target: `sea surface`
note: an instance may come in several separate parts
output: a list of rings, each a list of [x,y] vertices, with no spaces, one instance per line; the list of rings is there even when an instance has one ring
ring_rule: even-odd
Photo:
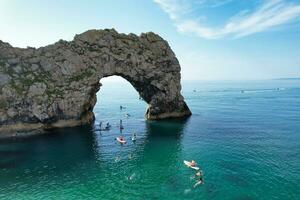
[[[115,82],[104,80],[101,89],[97,94],[98,100],[94,110],[96,116],[95,125],[73,128],[69,128],[53,130],[44,135],[14,139],[0,139],[0,199],[23,200],[38,199],[42,200],[53,199],[126,199],[149,200],[153,199],[226,200],[269,200],[273,199],[300,200],[300,80],[232,81],[191,81],[182,83],[182,91],[186,101],[193,114],[190,118],[183,120],[145,121],[144,116],[147,104],[139,99],[139,95],[127,81]],[[203,173],[204,184],[195,187],[195,171],[185,166],[182,160],[196,160]],[[122,132],[128,143],[122,146],[115,142],[115,137],[120,136],[119,123],[122,118],[124,128]],[[110,131],[97,131],[100,121],[105,125],[108,121],[112,126]],[[130,139],[132,133],[137,133],[137,140],[134,144]],[[127,108],[120,111],[120,105]]]

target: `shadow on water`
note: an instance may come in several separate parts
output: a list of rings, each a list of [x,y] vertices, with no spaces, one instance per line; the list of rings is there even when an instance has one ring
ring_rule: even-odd
[[[23,165],[19,161],[29,162],[48,161],[55,163],[58,162],[66,162],[62,166],[74,165],[69,161],[77,162],[81,162],[87,159],[90,159],[94,157],[94,151],[93,147],[95,138],[94,137],[93,127],[89,125],[85,126],[69,128],[54,129],[46,132],[46,134],[22,138],[9,138],[0,140],[0,167],[6,163],[7,159],[14,160],[20,165]],[[168,120],[159,122],[153,121],[150,122],[146,121],[146,138],[145,143],[139,144],[147,148],[147,144],[154,140],[165,138],[174,139],[178,141],[181,137],[185,125],[187,120],[182,121],[176,120]]]
[[[157,121],[146,121],[147,132],[147,136],[148,138],[159,137],[165,137],[177,139],[180,139],[188,122],[190,118],[185,118],[187,119],[173,119]]]
[[[21,165],[22,159],[23,161],[25,157],[27,152],[25,151],[16,150],[0,149],[0,169],[11,169],[17,167],[20,163]]]
[[[81,162],[93,156],[91,126],[83,126],[81,127],[56,129],[49,131],[45,134],[22,138],[14,138],[2,139],[0,142],[0,169],[11,167],[22,167],[22,165],[27,167],[34,166],[38,166],[47,163],[47,165],[55,165],[56,167],[67,168],[73,165],[77,162]]]

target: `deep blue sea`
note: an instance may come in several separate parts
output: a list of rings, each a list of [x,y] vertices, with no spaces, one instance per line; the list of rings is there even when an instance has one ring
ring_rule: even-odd
[[[98,100],[94,110],[96,118],[94,125],[75,128],[56,129],[42,135],[25,138],[0,140],[0,199],[67,199],[137,199],[146,200],[150,199],[231,200],[267,200],[274,199],[300,200],[300,80],[229,81],[182,81],[182,93],[193,114],[189,119],[181,120],[145,121],[144,116],[147,104],[139,99],[139,95],[127,81],[113,82],[104,79],[103,85],[97,94]],[[203,172],[204,184],[195,187],[195,171],[183,165],[183,160],[195,160]],[[120,135],[119,124],[121,118],[125,129],[121,132],[128,141],[124,146],[117,144],[114,138]],[[104,124],[108,122],[113,126],[110,131],[95,131],[100,121]],[[134,131],[137,135],[137,140],[134,144],[129,138]],[[127,108],[120,111],[120,105]]]

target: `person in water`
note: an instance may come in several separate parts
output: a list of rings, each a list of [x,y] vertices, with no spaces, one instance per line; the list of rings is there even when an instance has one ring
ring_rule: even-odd
[[[136,133],[133,133],[132,136],[132,140],[136,140]]]
[[[196,172],[195,177],[197,178],[198,177],[202,177],[202,170],[201,172],[200,170]]]
[[[195,178],[199,180],[196,180],[196,182],[193,187],[195,188],[196,187],[199,185],[203,184],[204,183],[203,178],[203,174],[201,170],[198,170],[195,175]]]
[[[116,162],[120,161],[120,156],[116,156],[115,161]]]
[[[133,157],[133,155],[131,154],[129,154],[128,158],[131,160]]]
[[[126,141],[122,135],[120,136],[115,138],[116,141],[117,139],[117,143],[118,142],[122,145],[126,143]]]
[[[196,187],[199,185],[204,184],[202,176],[201,176],[197,182],[195,183],[193,187],[195,188]]]

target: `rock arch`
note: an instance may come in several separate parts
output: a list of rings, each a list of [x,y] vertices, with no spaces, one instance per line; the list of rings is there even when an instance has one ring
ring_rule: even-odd
[[[99,80],[104,77],[115,75],[121,76],[130,82],[149,106],[146,112],[146,118],[154,120],[168,118],[189,116],[191,113],[181,94],[180,76],[180,65],[168,43],[159,36],[151,32],[137,36],[133,34],[119,34],[113,29],[91,30],[75,36],[70,42],[61,40],[55,44],[39,48],[15,48],[8,44],[0,41],[0,129],[25,129],[75,126],[91,122],[94,117],[92,110],[96,102],[96,93],[100,88]]]

